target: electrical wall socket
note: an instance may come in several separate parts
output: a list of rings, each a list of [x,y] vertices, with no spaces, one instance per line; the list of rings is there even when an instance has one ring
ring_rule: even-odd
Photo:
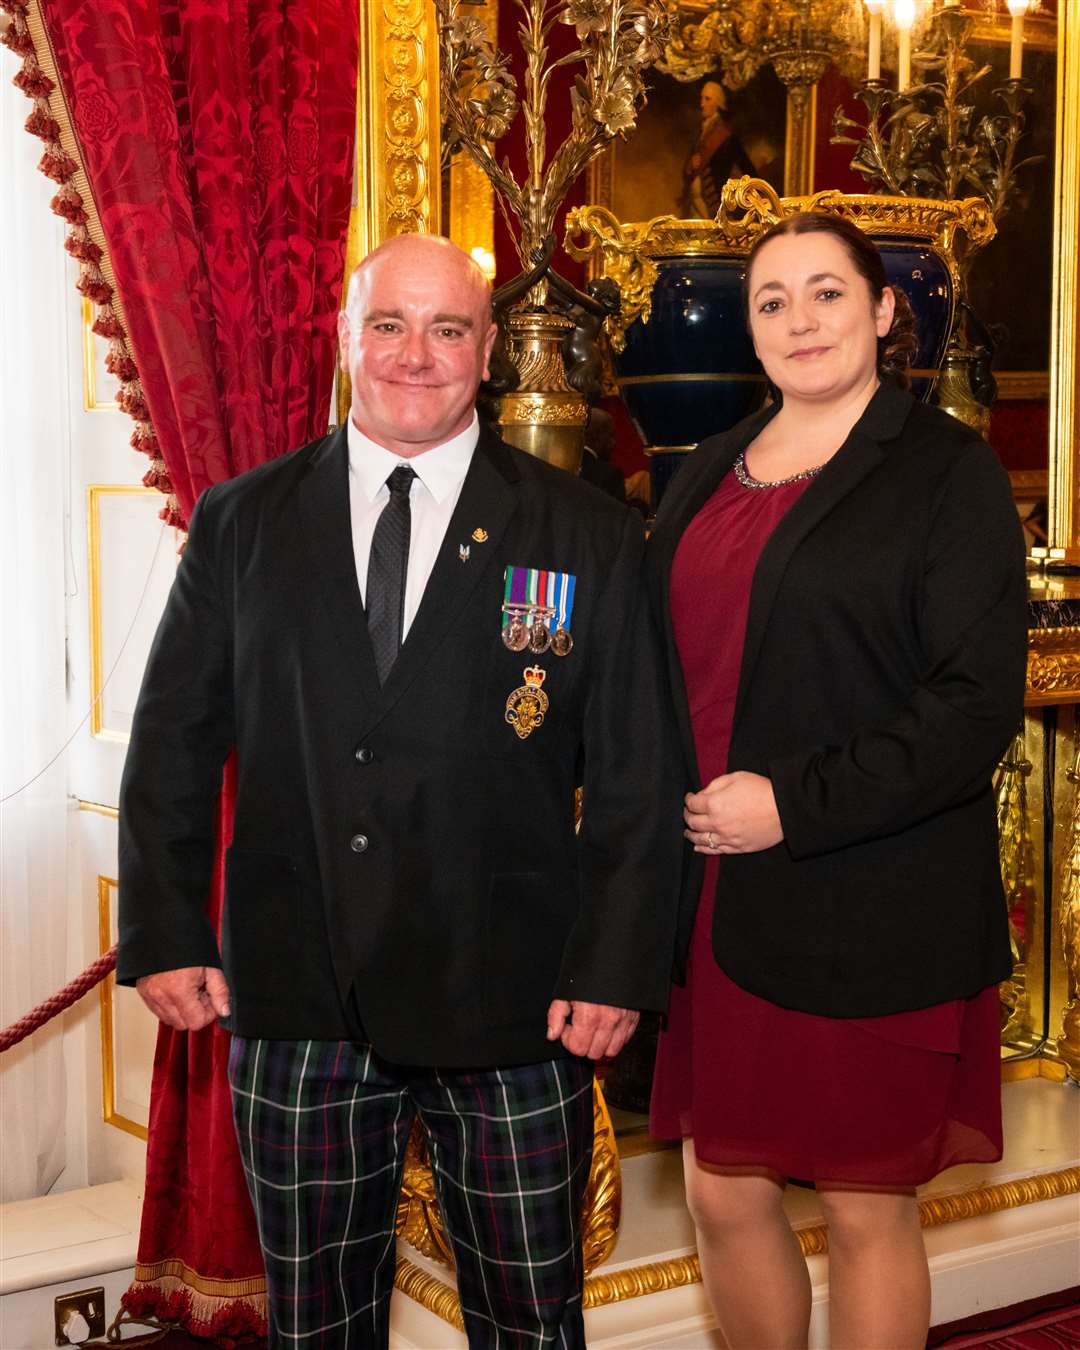
[[[55,1334],[55,1345],[61,1346],[79,1343],[92,1337],[104,1336],[106,1328],[104,1287],[100,1286],[72,1292],[56,1298],[54,1304]]]

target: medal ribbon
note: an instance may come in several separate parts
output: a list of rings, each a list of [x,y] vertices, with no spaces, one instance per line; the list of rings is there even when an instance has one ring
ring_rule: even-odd
[[[567,573],[555,573],[556,584],[554,596],[552,602],[555,612],[553,620],[553,630],[564,629],[569,631],[573,607],[576,577]]]
[[[511,621],[510,607],[532,610],[545,609],[554,612],[549,620],[553,630],[559,626],[568,630],[572,613],[576,578],[571,574],[543,569],[508,565],[504,571],[504,600],[501,627],[506,628]]]

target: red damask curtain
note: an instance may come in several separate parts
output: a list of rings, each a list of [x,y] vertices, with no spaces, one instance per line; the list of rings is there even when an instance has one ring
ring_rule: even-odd
[[[333,370],[334,318],[339,299],[352,179],[358,25],[356,0],[94,0],[41,0],[41,10],[103,231],[152,425],[184,517],[203,488],[284,452],[325,429]]]
[[[53,207],[74,223],[69,248],[85,264],[80,288],[103,306],[96,330],[114,339],[114,368],[125,384],[121,402],[137,420],[136,443],[157,460],[146,480],[174,493],[165,518],[185,520],[201,490],[320,435],[327,427],[352,180],[359,10],[351,0],[1,0],[16,22],[6,41],[25,58],[18,81],[36,105],[27,127],[47,142],[42,167],[62,184]],[[163,1315],[201,1336],[240,1336],[265,1329],[265,1287],[254,1223],[233,1135],[225,1071],[229,1037],[214,1027],[196,1035],[161,1031],[155,1060],[146,1187],[136,1280],[125,1301],[129,1309]],[[222,845],[231,833],[231,774],[227,773],[219,814]],[[220,851],[210,910],[221,910]]]

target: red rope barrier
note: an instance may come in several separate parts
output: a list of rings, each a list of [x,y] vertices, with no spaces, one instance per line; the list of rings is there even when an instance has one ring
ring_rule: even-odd
[[[111,948],[60,990],[44,1000],[26,1014],[0,1033],[0,1054],[10,1049],[77,1001],[98,984],[116,967],[117,949],[115,943]]]

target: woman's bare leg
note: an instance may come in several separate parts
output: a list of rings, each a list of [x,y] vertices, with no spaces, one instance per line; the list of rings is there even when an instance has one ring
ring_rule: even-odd
[[[930,1284],[928,1267],[914,1192],[863,1191],[819,1183],[818,1187],[828,1226],[830,1343],[834,1350],[865,1350],[869,1347],[886,1347],[890,1350],[924,1350],[930,1315]]]
[[[766,1169],[751,1173],[722,1172],[698,1164],[691,1139],[684,1143],[684,1169],[688,1206],[695,1225],[703,1282],[721,1330],[731,1350],[804,1350],[807,1344],[811,1306],[811,1287],[805,1260],[782,1207],[784,1179]]]

